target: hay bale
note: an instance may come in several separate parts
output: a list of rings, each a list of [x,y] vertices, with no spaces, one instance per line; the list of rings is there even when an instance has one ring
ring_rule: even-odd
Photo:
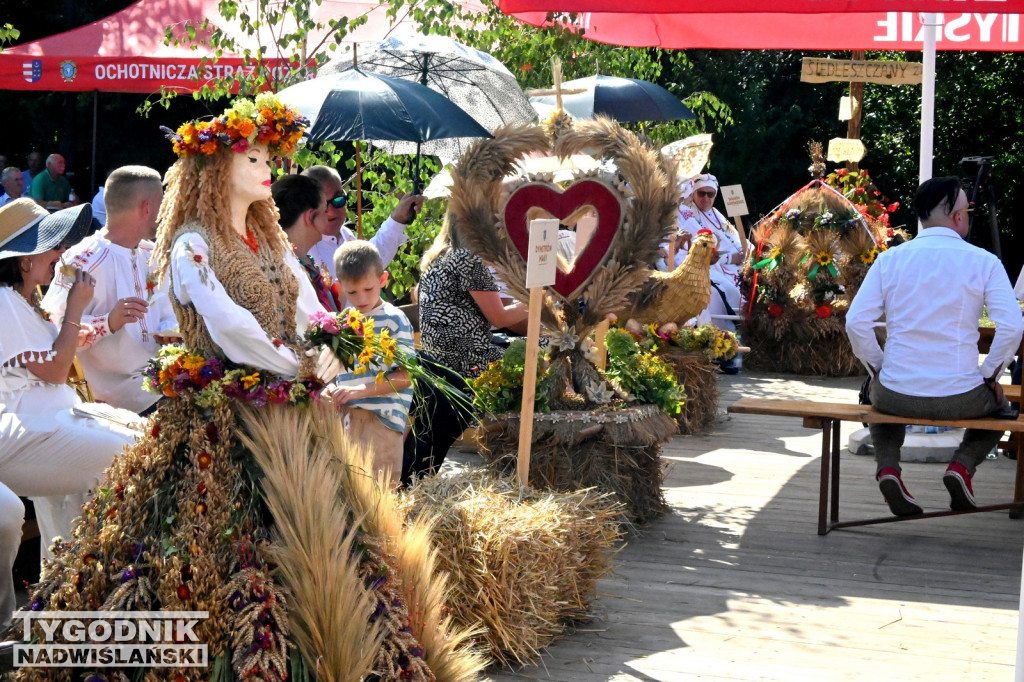
[[[686,400],[681,411],[676,417],[681,434],[701,433],[716,421],[719,393],[717,383],[718,369],[703,353],[683,350],[672,345],[658,350],[658,355],[672,367],[676,374],[677,382],[686,390]]]
[[[593,490],[554,492],[529,491],[522,498],[515,479],[500,479],[485,470],[473,470],[450,476],[439,476],[421,480],[403,494],[402,505],[408,518],[430,518],[433,522],[431,537],[438,551],[439,567],[452,577],[451,614],[458,623],[467,627],[484,626],[483,637],[495,661],[506,666],[534,661],[568,623],[585,617],[596,592],[596,581],[606,574],[621,534],[615,519],[619,511],[609,496]]]
[[[660,445],[678,431],[674,420],[654,405],[643,405],[616,410],[566,410],[534,415],[533,440],[531,450],[530,485],[543,490],[572,491],[591,487],[613,493],[617,501],[622,503],[623,520],[640,525],[653,521],[668,509],[661,488],[663,477],[663,462],[660,457]],[[516,412],[486,418],[480,435],[481,454],[488,466],[504,476],[515,472],[518,446],[520,415]]]

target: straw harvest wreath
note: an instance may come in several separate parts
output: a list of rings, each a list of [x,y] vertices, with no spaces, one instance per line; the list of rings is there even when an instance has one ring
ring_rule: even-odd
[[[497,130],[492,139],[480,141],[468,150],[454,169],[448,216],[462,243],[494,268],[513,296],[524,302],[530,298],[525,282],[529,219],[551,216],[571,225],[585,212],[596,213],[597,223],[592,237],[570,264],[560,259],[555,284],[545,292],[541,319],[551,338],[552,370],[569,376],[570,364],[587,393],[588,402],[600,403],[609,400],[602,375],[583,355],[581,342],[610,313],[627,308],[627,293],[637,290],[650,275],[650,266],[660,258],[659,247],[675,229],[678,198],[675,164],[610,119],[600,118],[575,124],[555,139],[542,127],[507,127]],[[584,151],[614,162],[615,171],[599,169],[579,172],[565,188],[555,184],[550,174],[529,175],[507,183],[508,177],[522,156],[539,153],[565,157]]]

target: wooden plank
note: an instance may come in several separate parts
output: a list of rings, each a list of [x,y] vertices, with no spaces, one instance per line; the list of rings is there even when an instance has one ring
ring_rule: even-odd
[[[802,61],[801,81],[810,83],[843,82],[873,83],[895,85],[908,85],[922,83],[923,64],[919,63],[875,60],[843,60],[822,58],[804,57]]]
[[[760,414],[764,415],[809,418],[816,417],[838,419],[846,421],[873,423],[908,424],[947,426],[959,428],[974,428],[1018,432],[1024,432],[1024,419],[1015,420],[987,418],[951,420],[940,420],[905,417],[880,413],[870,406],[866,405],[799,400],[786,400],[755,398],[742,398],[728,407],[729,413]]]

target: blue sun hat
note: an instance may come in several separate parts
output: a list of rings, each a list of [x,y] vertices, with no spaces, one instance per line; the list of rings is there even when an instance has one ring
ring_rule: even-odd
[[[61,243],[70,244],[78,242],[84,237],[92,222],[92,210],[89,203],[51,213],[30,198],[19,198],[0,208],[0,259],[42,253],[58,247]]]

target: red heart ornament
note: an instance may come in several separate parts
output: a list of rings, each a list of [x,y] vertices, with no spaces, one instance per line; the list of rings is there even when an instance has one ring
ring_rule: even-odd
[[[504,207],[504,221],[509,236],[524,260],[528,259],[529,236],[528,216],[531,209],[540,208],[562,221],[584,206],[592,206],[598,215],[597,225],[590,240],[581,252],[577,255],[573,269],[567,273],[557,268],[554,290],[566,299],[574,299],[605,260],[619,228],[623,211],[619,199],[602,183],[592,180],[584,180],[571,184],[564,192],[548,184],[536,183],[526,183],[511,193]]]

